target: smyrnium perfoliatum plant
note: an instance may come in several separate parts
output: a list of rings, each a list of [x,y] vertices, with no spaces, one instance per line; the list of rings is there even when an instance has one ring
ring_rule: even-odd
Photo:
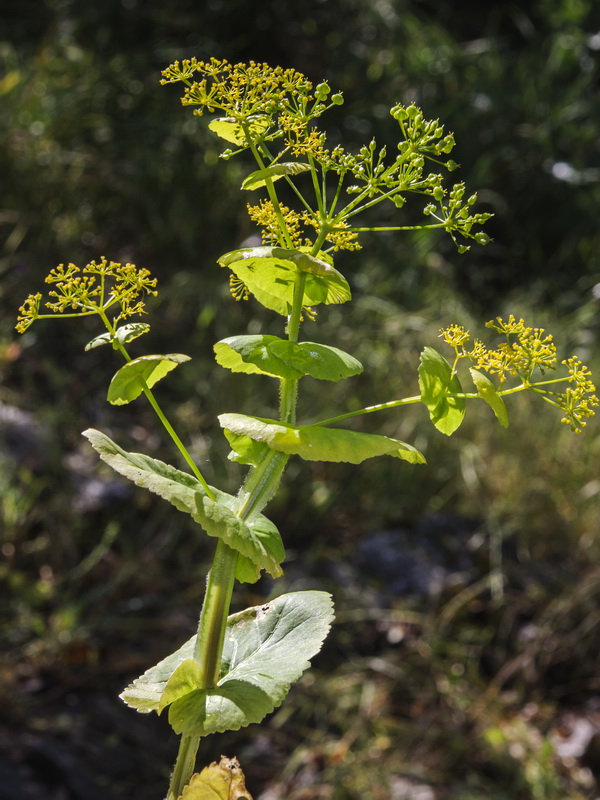
[[[145,395],[187,465],[187,472],[142,454],[129,452],[96,429],[83,432],[94,449],[116,472],[169,502],[216,541],[196,635],[133,682],[120,697],[139,713],[164,712],[181,741],[166,800],[249,797],[236,759],[225,759],[195,774],[197,749],[203,737],[261,722],[283,699],[320,649],[334,617],[331,595],[320,591],[293,592],[233,615],[228,612],[235,582],[255,583],[263,572],[280,577],[286,553],[278,529],[262,512],[277,489],[290,457],[357,464],[384,455],[420,466],[426,458],[411,444],[386,436],[357,432],[340,425],[351,418],[413,404],[423,404],[436,428],[448,436],[461,425],[468,401],[484,401],[503,426],[509,425],[505,397],[528,390],[559,410],[561,420],[579,433],[598,404],[589,370],[574,355],[559,362],[552,336],[513,317],[487,323],[500,340],[488,345],[455,323],[439,334],[453,356],[450,360],[431,346],[422,351],[415,381],[419,393],[307,424],[296,419],[299,384],[305,376],[324,381],[348,380],[364,370],[358,359],[332,345],[302,340],[302,322],[316,319],[319,307],[351,301],[350,284],[334,265],[337,250],[360,251],[364,232],[436,229],[447,232],[461,254],[474,242],[485,246],[489,237],[480,229],[491,215],[474,211],[477,199],[461,182],[447,188],[443,174],[458,166],[448,158],[455,141],[436,120],[427,120],[417,106],[395,104],[389,112],[398,125],[398,144],[392,154],[372,140],[351,154],[338,144],[331,148],[319,119],[344,99],[324,82],[315,86],[298,71],[265,65],[189,60],[174,63],[164,70],[162,84],[183,83],[182,103],[198,115],[211,114],[209,129],[227,143],[221,158],[244,157],[253,164],[240,188],[252,198],[246,210],[260,232],[262,244],[226,252],[217,263],[227,271],[232,298],[257,302],[281,317],[281,335],[232,335],[213,346],[217,365],[236,373],[270,376],[279,399],[278,420],[226,411],[217,418],[231,449],[230,458],[248,468],[245,479],[235,496],[210,485],[159,404],[152,387],[190,357],[179,353],[131,355],[128,348],[149,330],[144,303],[158,291],[148,270],[102,258],[80,269],[72,264],[52,269],[46,280],[52,287],[45,302],[40,292],[29,296],[21,308],[17,328],[21,333],[42,319],[97,317],[104,331],[87,344],[87,350],[109,344],[125,362],[109,384],[107,401],[120,406]],[[368,224],[381,203],[393,204],[396,224]]]

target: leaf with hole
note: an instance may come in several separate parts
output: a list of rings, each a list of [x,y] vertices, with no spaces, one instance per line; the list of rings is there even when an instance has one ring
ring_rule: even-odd
[[[251,796],[245,786],[245,778],[237,759],[230,759],[222,756],[218,765],[215,761],[199,773],[194,774],[178,800],[252,800]]]
[[[330,594],[319,591],[289,593],[266,603],[229,616],[224,643],[220,676],[217,686],[213,689],[191,688],[199,680],[197,671],[189,663],[195,648],[195,636],[174,653],[146,672],[125,689],[121,696],[126,703],[141,712],[157,711],[169,703],[160,701],[173,675],[180,669],[180,675],[173,680],[170,687],[177,696],[170,704],[169,721],[176,732],[194,736],[205,736],[211,733],[233,730],[260,721],[283,701],[291,686],[309,666],[309,661],[320,649],[333,621],[333,607]],[[186,693],[178,694],[183,686]]]

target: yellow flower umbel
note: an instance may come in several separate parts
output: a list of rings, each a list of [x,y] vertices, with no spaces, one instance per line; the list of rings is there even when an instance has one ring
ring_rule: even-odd
[[[488,349],[481,340],[476,339],[470,351],[466,346],[470,339],[470,333],[462,326],[452,325],[440,332],[440,336],[455,350],[455,369],[459,359],[466,358],[472,362],[475,370],[483,370],[497,377],[501,386],[506,383],[508,376],[518,377],[522,384],[511,387],[505,387],[497,393],[501,395],[527,389],[542,396],[544,400],[563,411],[562,422],[569,425],[574,432],[579,433],[586,426],[585,418],[594,417],[599,401],[595,393],[596,388],[591,379],[591,372],[575,355],[560,362],[568,368],[568,375],[541,381],[534,378],[536,372],[543,376],[549,371],[556,371],[558,362],[553,336],[541,328],[527,326],[522,318],[518,320],[512,315],[505,321],[499,317],[487,323],[487,327],[491,328],[504,335],[505,339],[496,349]],[[570,384],[563,392],[556,391],[553,386],[566,382]]]
[[[147,269],[141,269],[130,263],[125,264],[109,261],[103,256],[99,262],[91,261],[82,270],[73,264],[59,266],[51,270],[44,282],[55,286],[48,294],[51,299],[44,304],[52,313],[39,313],[43,294],[37,293],[29,296],[19,310],[16,330],[22,334],[38,319],[51,318],[57,315],[65,317],[78,317],[99,314],[105,321],[108,310],[115,306],[118,310],[118,314],[109,325],[113,330],[118,322],[129,317],[145,313],[144,302],[140,297],[143,293],[156,295],[156,281]]]

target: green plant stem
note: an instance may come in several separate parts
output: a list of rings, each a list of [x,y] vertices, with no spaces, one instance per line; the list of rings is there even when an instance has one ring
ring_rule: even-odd
[[[183,443],[168,420],[150,388],[144,379],[140,378],[144,393],[154,411],[167,431],[172,440],[178,449],[194,475],[201,484],[208,497],[214,501],[216,499],[214,494]],[[132,360],[123,344],[118,343],[118,349],[128,363]],[[109,331],[113,332],[110,322],[106,316],[101,314],[103,320]]]
[[[238,553],[219,539],[211,568],[208,576],[206,590],[198,627],[198,634],[193,657],[200,663],[200,684],[202,688],[210,689],[216,686],[219,676],[224,638],[235,576]]]
[[[216,686],[219,678],[226,627],[234,584],[238,553],[219,539],[212,565],[207,580],[207,585],[199,622],[194,657],[200,664],[202,687],[209,688]],[[290,455],[269,450],[259,465],[250,472],[238,496],[236,514],[241,519],[247,520],[259,513],[275,492],[288,459]],[[167,800],[177,800],[194,773],[196,756],[200,741],[199,737],[182,736],[175,766],[171,779]]]
[[[363,408],[355,411],[346,413],[335,417],[313,423],[311,425],[322,427],[326,426],[358,416],[379,411],[397,407],[416,403],[421,401],[421,395],[409,397],[385,403]]]
[[[298,343],[299,333],[300,321],[304,296],[304,290],[308,273],[301,272],[297,275],[295,283],[292,307],[287,327],[287,331],[289,342]],[[298,384],[298,379],[282,379],[281,384],[280,407],[280,417],[281,421],[292,424],[295,422],[296,404]]]
[[[290,455],[270,449],[268,449],[265,456],[257,466],[250,471],[238,494],[239,515],[242,519],[251,520],[259,513],[274,495]]]
[[[166,800],[178,800],[191,777],[194,771],[197,752],[200,740],[198,737],[194,737],[183,735],[181,739],[177,757],[171,778]]]
[[[218,682],[228,615],[234,583],[238,554],[219,539],[212,565],[207,580],[207,585],[199,622],[194,657],[200,665],[202,687],[213,688]],[[240,519],[247,520],[259,513],[276,491],[289,455],[268,449],[259,464],[252,468],[238,494],[235,511]],[[193,775],[200,738],[182,736],[167,800],[177,800]],[[293,342],[298,342],[307,273],[300,272],[296,277],[293,300],[287,327],[288,339]],[[282,421],[291,422],[295,420],[298,382],[295,378],[281,381],[280,413]],[[279,205],[272,181],[266,180],[266,187],[277,213],[284,239],[292,245]],[[166,428],[168,423],[148,389],[148,398]],[[319,251],[325,236],[323,231],[313,247],[314,255]],[[251,146],[258,164],[264,169],[264,165],[256,148]]]
[[[143,381],[144,386],[143,390],[150,404],[157,415],[186,462],[210,499],[215,500],[215,496],[202,474],[194,462],[187,449],[162,411],[151,390]]]
[[[200,617],[194,655],[200,666],[200,684],[202,688],[209,689],[214,687],[218,682],[227,621],[235,577],[238,553],[219,539],[211,568],[208,576],[205,596]],[[200,737],[182,735],[179,748],[166,800],[177,800],[190,780],[194,772]]]

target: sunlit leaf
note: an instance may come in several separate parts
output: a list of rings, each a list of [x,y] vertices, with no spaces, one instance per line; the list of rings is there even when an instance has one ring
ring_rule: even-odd
[[[499,395],[495,386],[488,376],[472,368],[471,367],[470,372],[479,396],[489,405],[502,426],[507,428],[509,423],[507,410],[503,398]]]
[[[452,371],[452,367],[443,356],[431,347],[426,347],[421,354],[419,370],[418,369],[421,399],[428,409],[431,419],[436,428],[446,435],[450,435],[461,425],[465,412],[465,402],[464,398],[450,396],[462,392],[462,388],[459,379]]]
[[[416,464],[425,462],[423,455],[409,444],[388,437],[333,428],[314,426],[294,426],[271,420],[237,414],[225,414],[218,417],[220,424],[227,431],[239,436],[246,436],[256,441],[266,443],[270,448],[285,453],[299,455],[305,460],[316,461],[347,462],[357,464],[369,458],[382,455],[388,455]]]
[[[295,343],[270,335],[246,335],[230,337],[218,343],[214,346],[217,363],[235,372],[256,373],[283,378],[299,378],[306,375],[319,379],[336,381],[362,372],[362,365],[353,357],[337,348],[310,342]]]
[[[243,335],[230,337],[221,341],[214,345],[215,356],[218,364],[234,372],[240,372],[248,374],[261,374],[273,377],[300,379],[304,373],[293,367],[289,366],[272,352],[271,346],[275,341],[280,341],[279,337],[268,335]]]
[[[225,429],[224,433],[232,449],[228,457],[232,461],[243,464],[255,466],[261,461],[268,447],[264,442],[255,441],[246,435],[238,435]]]
[[[295,282],[298,274],[302,272],[306,273],[306,278],[303,302],[303,306],[343,303],[351,299],[351,293],[347,281],[338,271],[323,258],[316,258],[300,250],[293,250],[277,247],[264,246],[233,251],[222,256],[218,261],[220,266],[228,268],[239,278],[262,305],[280,314],[287,316],[291,307]]]
[[[231,143],[241,146],[248,146],[249,144],[246,134],[240,122],[233,118],[216,118],[209,123],[208,128],[215,133],[221,138]],[[253,141],[258,140],[262,135],[271,125],[271,118],[266,116],[257,116],[251,118],[247,121],[248,131]]]
[[[360,374],[363,370],[362,364],[351,355],[335,347],[312,342],[302,342],[298,344],[279,339],[270,345],[271,352],[288,365],[294,367],[305,375],[322,380],[336,381]]]
[[[178,354],[170,354],[168,355],[149,355],[140,357],[129,362],[125,365],[115,374],[110,383],[107,398],[110,403],[117,405],[126,404],[137,398],[144,391],[144,385],[150,388],[180,364],[190,360],[189,356]]]
[[[201,672],[199,662],[194,658],[188,658],[179,664],[169,678],[161,695],[159,705],[157,710],[159,715],[163,709],[181,697],[201,687]]]
[[[129,323],[118,328],[114,335],[114,340],[121,344],[125,344],[146,333],[150,330],[150,326],[146,323]],[[96,337],[87,344],[85,348],[86,351],[90,350],[105,344],[113,343],[113,337],[107,332]]]
[[[237,758],[230,759],[222,756],[218,765],[215,761],[199,773],[194,774],[178,800],[253,800],[245,786],[245,779]]]
[[[143,454],[126,452],[102,432],[91,429],[83,433],[103,460],[117,472],[141,487],[145,488],[165,499],[178,509],[190,515],[204,530],[208,535],[220,538],[228,545],[251,561],[258,570],[265,570],[275,578],[283,574],[280,566],[285,554],[280,535],[275,525],[263,515],[259,515],[248,522],[241,520],[233,511],[237,498],[211,487],[215,500],[211,500],[196,477]]]
[[[251,173],[243,182],[241,188],[245,190],[252,190],[264,187],[268,177],[273,182],[285,176],[293,176],[312,169],[309,164],[296,162],[289,162],[287,163],[279,163]]]

